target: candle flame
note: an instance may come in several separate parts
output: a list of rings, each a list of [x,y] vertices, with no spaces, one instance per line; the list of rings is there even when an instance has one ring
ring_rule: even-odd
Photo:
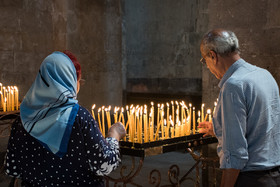
[[[147,114],[147,108],[144,108],[144,114]]]
[[[203,103],[202,106],[202,108],[206,105]]]
[[[178,101],[174,101],[176,102],[176,105],[178,105]]]
[[[104,110],[105,106],[102,106],[102,110]]]
[[[169,107],[169,103],[168,102],[166,103],[167,107]]]
[[[189,105],[190,109],[192,106],[191,102]]]
[[[154,104],[152,101],[151,103],[152,107]]]
[[[92,107],[92,110],[96,107],[95,103]]]
[[[175,102],[171,101],[171,104],[174,105],[174,103]]]
[[[122,106],[121,110],[123,114],[124,111],[124,108]]]
[[[198,112],[198,115],[200,118],[201,114],[200,109]]]
[[[211,109],[208,109],[207,112],[209,114],[211,114]]]
[[[216,107],[217,106],[217,102],[214,102],[214,106]]]

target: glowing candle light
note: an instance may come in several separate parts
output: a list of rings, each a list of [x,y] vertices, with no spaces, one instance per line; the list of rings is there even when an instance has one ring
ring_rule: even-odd
[[[109,114],[111,114],[110,110],[111,112],[111,107],[110,104],[107,110],[106,117],[107,115],[107,121],[108,129],[112,128],[111,127],[111,115]]]
[[[216,109],[217,103],[218,102],[214,102],[214,103],[213,116],[214,114]]]
[[[116,124],[117,120],[117,112],[118,108],[116,106],[114,109],[114,121]]]
[[[148,142],[148,136],[149,138],[148,134],[147,119],[147,109],[145,104],[144,108],[144,112],[143,116],[144,120],[144,142]]]
[[[16,110],[20,109],[19,108],[19,91],[17,87],[15,86],[14,85],[15,93],[15,98],[16,106]]]
[[[201,117],[200,119],[201,114],[199,110],[198,113],[198,118],[197,122],[200,123],[201,121]]]
[[[5,98],[3,108],[3,112],[6,112],[7,100],[6,96]]]
[[[153,139],[154,135],[154,104],[155,103],[151,102],[151,114],[152,112],[151,119],[151,127],[152,131],[151,129],[152,135],[151,133],[152,139],[151,137],[152,141],[154,141],[154,137]]]
[[[207,112],[209,120],[209,122],[212,122],[211,109],[208,109]]]
[[[165,139],[164,132],[164,104],[162,104],[161,107],[161,131],[162,139]]]
[[[174,109],[174,105],[173,101],[171,101],[172,109],[172,120],[174,123],[175,119],[175,114],[174,116],[175,112]]]
[[[153,135],[154,131],[152,123],[152,110],[149,115],[149,121],[150,130],[149,133],[150,131],[149,135],[151,135],[149,137],[150,141],[153,141]]]
[[[105,126],[104,113],[105,106],[102,106],[102,130],[104,134],[104,137],[106,133],[105,130]]]
[[[171,134],[171,138],[174,138],[174,124],[172,120],[170,121],[171,127],[170,128]]]
[[[101,132],[104,137],[103,130],[100,118],[100,114],[101,108],[99,108],[98,111],[98,119],[99,129]]]
[[[193,134],[195,134],[196,128],[196,124],[195,111],[195,107],[193,107]]]
[[[166,103],[167,107],[167,116],[166,114],[167,120],[167,127],[165,132],[166,138],[169,138],[169,133],[170,123],[169,110],[169,103]]]
[[[158,104],[157,117],[157,128],[159,128],[159,124],[160,110],[160,104]]]
[[[190,102],[189,106],[189,110],[190,108],[189,113],[189,133],[191,133],[191,128],[192,124],[191,126],[192,122],[191,124],[192,120],[192,105]]]
[[[14,91],[15,90],[11,89],[11,109],[13,112],[15,107],[14,98]]]
[[[92,107],[92,115],[95,121],[95,117],[94,110],[96,106],[95,103]]]
[[[204,108],[205,104],[203,103],[201,106],[201,118],[203,122],[204,120]]]
[[[129,108],[130,107],[126,106],[127,116],[127,122],[125,128],[127,130],[129,122]]]
[[[3,109],[4,107],[4,97],[1,91],[0,90],[1,98],[1,103]]]

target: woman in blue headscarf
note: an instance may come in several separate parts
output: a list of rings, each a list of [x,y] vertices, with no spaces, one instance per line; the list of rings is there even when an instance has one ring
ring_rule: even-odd
[[[35,81],[25,96],[20,107],[20,118],[16,120],[12,126],[11,135],[9,140],[5,164],[5,171],[7,175],[20,178],[24,186],[104,186],[103,177],[99,176],[107,175],[117,167],[120,161],[119,146],[118,140],[125,136],[125,129],[121,123],[114,124],[109,130],[108,136],[105,140],[98,128],[98,125],[91,115],[90,112],[78,104],[77,97],[80,88],[81,76],[81,68],[79,63],[75,56],[69,51],[63,52],[55,52],[46,57],[40,67],[40,69]]]

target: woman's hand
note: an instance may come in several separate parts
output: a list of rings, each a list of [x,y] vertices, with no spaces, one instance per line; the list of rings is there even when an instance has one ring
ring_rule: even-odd
[[[125,137],[126,133],[126,131],[124,125],[120,122],[116,122],[118,123],[113,124],[109,130],[108,133],[107,137],[112,137],[117,139],[118,141],[124,137]]]
[[[204,133],[203,137],[210,136],[215,136],[213,129],[213,125],[212,122],[209,122],[206,121],[199,123],[198,128],[199,133]]]

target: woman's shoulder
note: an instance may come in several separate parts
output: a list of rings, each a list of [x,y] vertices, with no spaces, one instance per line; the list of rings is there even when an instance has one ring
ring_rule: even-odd
[[[81,116],[84,115],[91,115],[91,113],[84,107],[80,105],[79,104],[79,109],[77,114]]]
[[[94,123],[94,120],[90,112],[84,107],[80,105],[80,107],[77,114],[76,119],[76,123],[80,124],[81,127],[84,127],[90,125],[92,123]]]

